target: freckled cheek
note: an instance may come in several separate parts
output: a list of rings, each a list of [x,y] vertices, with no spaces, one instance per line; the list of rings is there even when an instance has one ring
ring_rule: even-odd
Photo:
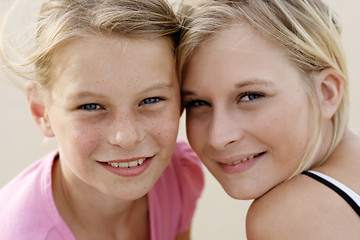
[[[179,120],[180,116],[178,112],[174,112],[170,111],[168,112],[163,114],[159,114],[156,118],[152,120],[149,126],[151,132],[159,138],[164,143],[170,142],[174,142],[176,139],[178,131],[179,125]]]
[[[74,145],[79,149],[79,153],[82,155],[89,155],[99,144],[100,146],[102,134],[101,132],[101,128],[96,126],[94,123],[88,122],[84,122],[81,124],[76,125],[73,130],[74,136]]]

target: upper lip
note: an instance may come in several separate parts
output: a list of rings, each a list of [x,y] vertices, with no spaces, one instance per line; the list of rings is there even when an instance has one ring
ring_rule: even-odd
[[[245,160],[252,157],[260,155],[260,154],[265,153],[265,151],[261,151],[259,152],[247,153],[243,154],[235,155],[229,157],[225,157],[213,159],[215,161],[222,164],[228,164],[233,163],[239,161]]]

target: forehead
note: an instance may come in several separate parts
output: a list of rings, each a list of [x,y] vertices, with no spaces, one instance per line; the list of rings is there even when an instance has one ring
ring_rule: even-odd
[[[57,51],[52,60],[53,67],[51,73],[53,81],[50,91],[51,93],[61,86],[64,89],[85,88],[89,90],[97,91],[96,86],[103,86],[103,91],[105,88],[112,90],[115,83],[119,87],[124,87],[136,84],[140,88],[148,87],[152,85],[161,83],[175,86],[177,82],[173,49],[171,41],[163,38],[152,39],[132,38],[110,35],[96,36],[84,39],[78,39],[71,42]]]
[[[122,67],[123,63],[127,63],[131,61],[138,66],[137,70],[140,71],[152,66],[154,67],[159,64],[164,64],[164,67],[170,65],[174,67],[175,66],[173,45],[171,40],[167,38],[137,38],[124,36],[113,34],[105,34],[101,35],[95,35],[73,40],[58,48],[52,57],[52,77],[55,79],[63,74],[61,73],[67,69],[88,69],[88,71],[93,71],[98,70],[105,73],[114,70],[114,67]],[[92,65],[98,66],[94,69]]]
[[[111,33],[101,33],[99,34],[90,34],[67,41],[66,41],[58,47],[57,47],[53,53],[52,59],[56,61],[58,59],[62,57],[66,54],[76,57],[81,54],[91,56],[95,54],[99,54],[101,50],[105,55],[110,51],[114,50],[121,49],[124,54],[130,51],[136,51],[141,46],[145,46],[141,51],[147,48],[152,48],[149,50],[156,48],[160,49],[159,54],[167,54],[174,55],[174,49],[172,40],[168,38],[162,37],[151,38],[135,37]]]
[[[244,21],[245,22],[234,23],[216,32],[205,40],[194,52],[193,56],[199,54],[207,52],[207,54],[213,52],[227,54],[231,53],[236,54],[244,54],[248,53],[257,54],[272,54],[285,55],[285,49],[281,48],[273,41],[271,41],[262,35],[254,28],[251,25]]]
[[[113,33],[87,33],[72,39],[67,39],[52,48],[44,58],[41,72],[44,72],[40,75],[46,75],[47,82],[43,86],[42,90],[47,93],[52,87],[58,75],[61,74],[62,69],[58,66],[60,61],[67,62],[70,56],[74,60],[76,57],[85,58],[86,53],[89,56],[94,55],[93,49],[98,49],[100,45],[105,42],[112,43],[110,42],[116,43],[111,47],[127,49],[131,45],[153,45],[152,50],[156,46],[161,50],[159,54],[163,54],[163,58],[174,58],[174,43],[172,39],[168,37],[134,37]],[[173,60],[169,61],[174,65]],[[132,49],[136,49],[136,47],[132,47]],[[83,50],[79,55],[79,51]]]
[[[235,23],[217,32],[211,36],[205,41],[194,51],[185,68],[185,79],[192,70],[207,66],[212,71],[216,71],[227,68],[235,71],[240,68],[248,70],[256,66],[264,68],[273,67],[281,67],[282,64],[291,64],[284,50],[258,33],[255,29],[245,22],[240,23]],[[276,64],[272,59],[276,60]]]
[[[280,87],[292,86],[297,87],[302,80],[301,72],[296,65],[288,56],[286,51],[273,42],[267,39],[260,34],[248,24],[244,22],[239,24],[234,24],[216,33],[195,50],[186,67],[184,73],[184,90],[198,89],[202,86],[213,84],[219,90],[226,87],[231,88],[237,84],[255,79],[262,79],[273,83]]]

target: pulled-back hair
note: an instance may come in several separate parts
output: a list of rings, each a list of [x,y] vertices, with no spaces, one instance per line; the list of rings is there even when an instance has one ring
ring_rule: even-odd
[[[348,120],[348,86],[347,73],[343,51],[340,42],[341,29],[337,15],[330,6],[321,0],[205,0],[201,1],[183,2],[178,13],[181,18],[182,27],[178,51],[179,77],[181,77],[191,56],[198,46],[210,39],[218,32],[232,24],[242,22],[247,22],[260,34],[285,50],[289,59],[294,62],[300,71],[304,73],[304,79],[303,84],[308,96],[315,118],[313,129],[313,135],[310,139],[303,159],[293,176],[310,167],[310,163],[317,155],[322,147],[323,127],[320,106],[320,92],[312,75],[328,68],[334,68],[341,74],[344,79],[343,97],[340,105],[332,119],[334,127],[332,141],[327,153],[321,164],[329,156],[340,141],[346,128]]]
[[[6,46],[2,46],[2,60],[8,68],[18,75],[25,78],[36,81],[43,88],[48,88],[51,84],[51,63],[52,57],[58,48],[71,41],[77,39],[81,39],[89,35],[109,33],[117,34],[130,37],[149,38],[158,38],[162,37],[169,38],[174,44],[174,52],[178,41],[179,25],[178,20],[169,3],[165,0],[49,0],[42,5],[38,21],[36,33],[29,52],[24,55],[23,60],[16,64],[10,56],[14,56]],[[34,69],[29,78],[29,73],[22,70],[24,66],[30,66],[33,65]]]

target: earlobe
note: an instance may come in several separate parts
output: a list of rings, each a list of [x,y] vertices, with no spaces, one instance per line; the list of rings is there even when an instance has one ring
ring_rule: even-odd
[[[321,71],[317,77],[321,93],[321,104],[323,115],[325,119],[331,119],[337,110],[341,102],[343,94],[344,80],[343,76],[336,70],[332,68],[328,68]]]
[[[30,112],[35,122],[45,136],[50,138],[55,136],[52,130],[50,122],[46,113],[46,106],[43,101],[43,98],[39,90],[34,82],[28,82],[26,85],[26,89],[28,104],[29,104]]]

